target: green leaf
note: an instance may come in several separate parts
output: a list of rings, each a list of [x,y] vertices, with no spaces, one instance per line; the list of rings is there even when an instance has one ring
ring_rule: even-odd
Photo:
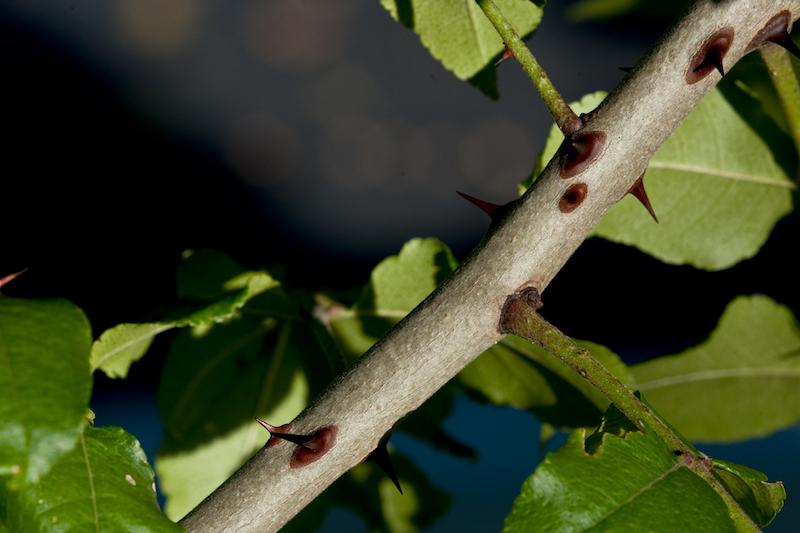
[[[652,531],[656,524],[667,525],[672,532],[737,531],[723,501],[704,480],[693,473],[686,466],[653,431],[618,431],[618,426],[612,431],[600,431],[595,437],[595,444],[587,452],[587,432],[584,428],[575,431],[562,449],[548,455],[524,485],[513,505],[511,514],[506,518],[504,531],[511,533],[519,531]]]
[[[496,404],[531,410],[544,422],[559,427],[579,427],[597,425],[609,401],[573,370],[539,346],[511,335],[480,356],[459,374],[459,381],[480,398]],[[592,352],[595,357],[624,382],[629,383],[631,379],[626,367],[619,357],[604,346],[579,340],[582,346]]]
[[[416,32],[430,53],[461,80],[473,78],[498,56],[504,48],[503,42],[476,2],[460,0],[380,0],[383,7],[387,9],[393,18]],[[499,7],[521,36],[528,36],[539,25],[542,14],[541,2],[534,3],[529,0],[495,0]],[[479,85],[485,85],[485,79]]]
[[[786,492],[781,482],[767,482],[767,476],[760,472],[745,466],[725,461],[714,459],[713,464],[717,476],[732,495],[759,527],[766,527],[782,509],[786,496]]]
[[[57,460],[75,446],[80,433],[91,390],[91,379],[88,362],[91,339],[90,325],[81,310],[64,300],[24,300],[0,297],[0,476],[12,476],[11,485],[35,482],[50,469]]]
[[[800,419],[800,329],[791,311],[766,297],[758,295],[738,298],[729,304],[707,342],[678,354],[661,357],[631,367],[637,387],[660,414],[690,439],[710,442],[726,442],[762,436],[797,423]]]
[[[177,328],[200,326],[223,322],[232,318],[246,304],[257,296],[269,291],[279,291],[279,283],[265,272],[241,272],[219,287],[223,291],[213,290],[214,283],[192,277],[184,284],[179,284],[181,292],[185,295],[219,298],[217,301],[198,310],[182,313],[173,319],[156,322],[136,324],[121,324],[104,332],[91,348],[91,366],[93,371],[99,368],[111,378],[126,377],[131,364],[143,357],[158,334]],[[184,266],[184,271],[193,277],[196,270]],[[220,270],[213,273],[227,275],[232,271]]]
[[[181,531],[180,527],[168,520],[157,506],[153,473],[139,444],[134,437],[120,428],[113,427],[95,428],[88,426],[80,436],[78,445],[60,460],[39,483],[23,490],[6,492],[5,523],[8,528],[16,533],[51,531],[150,531],[154,532]]]
[[[689,264],[706,270],[721,270],[755,255],[767,239],[775,223],[792,210],[792,191],[796,188],[781,163],[792,156],[773,153],[778,147],[761,136],[746,119],[744,114],[759,112],[757,100],[745,101],[745,96],[739,90],[737,107],[716,88],[708,94],[651,159],[644,182],[661,223],[656,226],[639,203],[631,196],[624,197],[596,226],[594,234],[616,242],[634,246],[669,264]],[[762,114],[762,122],[770,120]],[[770,130],[777,132],[778,128],[773,125]]]
[[[163,371],[158,396],[159,409],[166,429],[165,442],[156,462],[164,493],[167,497],[166,513],[173,518],[182,517],[231,474],[267,441],[268,434],[253,419],[261,417],[277,425],[288,422],[302,410],[308,402],[310,389],[318,385],[307,375],[326,363],[319,353],[307,325],[297,322],[243,318],[227,324],[181,332],[175,339]]]

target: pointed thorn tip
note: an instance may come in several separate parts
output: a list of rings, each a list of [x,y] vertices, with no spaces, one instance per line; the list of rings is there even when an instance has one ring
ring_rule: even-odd
[[[643,182],[644,174],[642,174],[637,180],[628,192],[630,194],[636,198],[645,208],[652,217],[656,223],[660,223],[648,196]]]
[[[388,439],[383,439],[369,456],[368,459],[370,460],[380,467],[393,483],[402,496],[403,493],[402,486],[394,468],[387,448]]]
[[[479,208],[484,212],[491,218],[494,218],[497,212],[501,206],[491,202],[485,201],[462,192],[456,191],[460,196]]]
[[[19,271],[0,278],[0,288],[8,284],[29,270],[27,267]]]
[[[510,48],[506,47],[504,50],[503,54],[501,56],[494,64],[495,67],[499,66],[502,63],[513,56],[513,53]]]
[[[274,426],[259,418],[255,418],[256,422],[269,432],[272,433],[276,433],[278,429]]]

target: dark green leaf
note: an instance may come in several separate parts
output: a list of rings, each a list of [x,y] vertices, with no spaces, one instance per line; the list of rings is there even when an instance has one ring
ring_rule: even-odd
[[[739,297],[729,305],[708,341],[679,354],[661,357],[630,367],[637,387],[654,407],[682,433],[693,440],[725,442],[761,436],[800,422],[800,329],[791,311],[764,296]]]
[[[11,491],[6,494],[5,522],[9,530],[17,533],[54,531],[142,531],[155,532],[182,531],[180,527],[166,519],[158,508],[152,471],[140,446],[135,438],[120,428],[113,427],[95,428],[88,426],[80,437],[77,446],[60,460],[39,483],[19,491]]]
[[[63,300],[23,300],[0,297],[0,436],[0,476],[12,476],[11,485],[35,482],[50,469],[61,456],[73,449],[80,433],[91,389],[91,379],[88,362],[91,340],[90,325],[80,309]]]
[[[736,531],[725,504],[703,479],[694,474],[652,431],[600,432],[591,451],[587,451],[587,430],[579,429],[572,434],[562,449],[549,454],[525,483],[505,523],[505,532],[555,531],[651,531],[660,525],[670,530],[683,532]]]
[[[166,511],[170,517],[180,518],[198,503],[266,442],[268,435],[253,419],[261,417],[277,425],[290,421],[307,405],[310,388],[317,386],[309,376],[322,365],[322,371],[328,378],[328,366],[314,343],[314,338],[306,324],[290,321],[278,322],[273,319],[244,318],[203,331],[203,327],[181,332],[176,338],[163,371],[158,397],[159,407],[166,431],[165,442],[156,464],[167,501]]]
[[[135,324],[121,324],[104,332],[92,347],[91,358],[92,370],[100,369],[111,378],[125,377],[131,364],[143,357],[157,335],[175,328],[192,327],[223,322],[232,318],[244,306],[259,295],[270,299],[264,293],[281,293],[279,283],[265,272],[254,272],[238,271],[232,262],[228,263],[221,259],[210,261],[218,255],[204,254],[190,256],[183,267],[184,280],[179,283],[179,290],[184,296],[202,299],[209,297],[217,299],[214,303],[193,311],[179,313],[176,317],[158,322]],[[221,269],[211,271],[208,278],[201,278],[199,271],[201,267],[213,267]],[[221,275],[234,275],[224,283],[218,281]],[[282,313],[287,311],[283,308],[278,308]],[[272,307],[264,305],[265,310]],[[222,259],[226,256],[219,254]]]
[[[460,0],[381,0],[381,4],[387,9],[393,18],[416,32],[429,52],[460,79],[467,80],[474,77],[488,65],[497,58],[504,48],[503,42],[476,2]],[[497,4],[521,36],[526,36],[535,30],[541,20],[542,8],[531,0],[496,0]]]
[[[767,476],[760,472],[745,466],[725,461],[714,459],[713,464],[717,476],[732,495],[759,527],[766,527],[782,509],[786,496],[786,492],[781,482],[767,483]]]

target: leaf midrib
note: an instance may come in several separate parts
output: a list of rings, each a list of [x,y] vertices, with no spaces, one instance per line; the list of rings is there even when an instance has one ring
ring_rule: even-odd
[[[94,483],[93,474],[89,459],[87,445],[86,447],[85,436],[83,432],[80,433],[80,441],[87,472],[87,476],[90,494],[90,499],[92,506],[93,516],[93,520],[95,527],[95,531],[98,533],[100,532],[96,493]]]
[[[651,390],[689,383],[719,379],[771,377],[800,380],[800,368],[772,367],[742,367],[735,368],[704,370],[656,379],[637,383],[636,388],[640,390]]]
[[[168,323],[161,327],[136,337],[124,343],[109,351],[96,362],[92,367],[92,371],[102,367],[103,364],[110,358],[127,349],[132,346],[141,342],[149,337],[154,337],[161,333],[165,332],[176,327],[175,323]],[[132,326],[145,325],[143,324],[124,324]],[[101,341],[99,338],[97,342]]]
[[[651,161],[648,167],[649,169],[672,170],[711,176],[745,182],[754,183],[788,189],[792,190],[797,188],[797,184],[789,180],[787,180],[754,174],[749,174],[738,172],[712,168],[698,165],[669,162]]]

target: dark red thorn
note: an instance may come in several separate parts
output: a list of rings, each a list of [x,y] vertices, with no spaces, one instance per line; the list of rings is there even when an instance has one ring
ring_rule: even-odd
[[[479,208],[484,212],[493,220],[502,206],[486,201],[477,198],[465,193],[458,191],[456,191],[459,195]]]
[[[268,447],[274,443],[273,438],[277,440],[284,440],[305,447],[307,443],[313,439],[313,436],[293,434],[284,432],[290,428],[288,424],[278,427],[274,426],[259,418],[254,419],[270,433],[270,438],[267,444]]]
[[[749,45],[747,50],[753,50],[766,43],[770,42],[781,46],[800,59],[800,49],[791,38],[789,34],[789,26],[791,22],[791,13],[785,9],[773,17],[756,35]]]
[[[512,58],[513,57],[513,53],[511,49],[510,48],[506,46],[500,58],[495,62],[494,66],[496,67],[508,59]]]
[[[643,182],[644,172],[636,181],[630,189],[629,188],[628,194],[630,194],[639,200],[655,221],[657,223],[659,222],[646,191]]]
[[[732,28],[723,28],[711,35],[691,59],[688,70],[685,77],[688,84],[693,84],[698,82],[710,74],[710,72],[716,69],[724,77],[724,73],[723,58],[729,50],[734,38],[734,32]]]
[[[606,143],[606,134],[602,131],[584,131],[582,130],[566,137],[562,144],[563,159],[560,174],[561,178],[568,179],[576,176],[585,170],[598,159],[605,149]]]
[[[373,450],[367,458],[367,460],[371,461],[381,468],[383,471],[390,479],[396,487],[400,494],[404,494],[398,477],[392,463],[391,458],[388,452],[388,436],[379,442],[378,446]]]
[[[0,279],[0,288],[11,282],[21,275],[28,271],[28,267],[22,270],[5,276]]]

